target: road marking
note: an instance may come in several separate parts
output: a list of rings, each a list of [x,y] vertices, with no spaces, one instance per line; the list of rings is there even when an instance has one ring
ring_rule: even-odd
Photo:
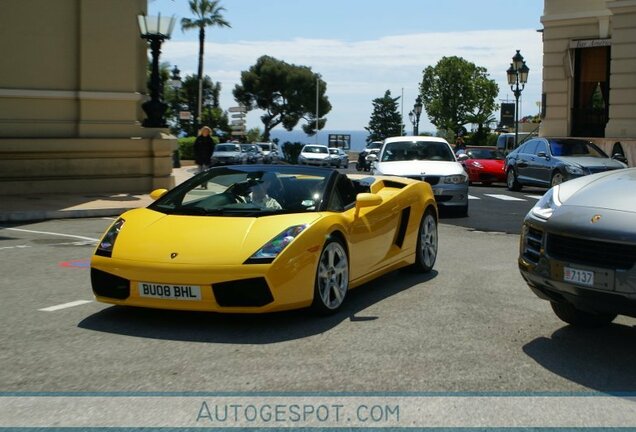
[[[529,198],[538,200],[542,198],[542,195],[524,195]]]
[[[18,245],[16,246],[0,247],[0,250],[17,249],[28,248],[32,247],[28,245]]]
[[[514,197],[508,195],[494,194],[485,194],[485,195],[493,198],[502,200],[507,201],[526,201],[526,200]]]
[[[468,199],[471,200],[480,200],[481,198],[475,196],[469,195],[468,194]]]
[[[90,303],[92,303],[92,301],[86,300],[78,300],[76,301],[70,302],[53,306],[40,309],[38,309],[39,311],[52,312],[64,309],[82,305]]]
[[[42,231],[29,230],[16,228],[5,228],[8,230],[20,232],[30,233],[37,234],[43,234],[48,235],[65,237],[72,238],[94,242],[98,242],[99,239],[75,235],[59,233],[50,232]]]

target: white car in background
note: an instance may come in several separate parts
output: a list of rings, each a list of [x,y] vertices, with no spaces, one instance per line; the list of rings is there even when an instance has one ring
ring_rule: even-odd
[[[339,168],[348,168],[349,162],[349,158],[347,153],[341,148],[330,147],[329,149],[331,161],[332,166]]]
[[[458,162],[452,148],[444,138],[420,136],[389,137],[385,140],[378,157],[373,163],[373,173],[377,175],[392,175],[416,179],[428,182],[432,187],[438,206],[452,210],[460,216],[466,216],[468,212],[468,177],[462,165]]]
[[[298,163],[302,165],[329,166],[331,165],[331,160],[329,150],[327,146],[321,145],[316,145],[313,144],[309,145],[305,145],[302,149],[300,154],[298,158]]]
[[[227,165],[242,164],[246,163],[246,158],[244,153],[243,153],[239,144],[229,143],[222,143],[215,146],[212,158],[213,165]]]
[[[259,146],[263,153],[264,158],[263,162],[267,164],[270,163],[277,163],[280,159],[277,146],[275,143],[267,142],[258,142],[254,144]]]

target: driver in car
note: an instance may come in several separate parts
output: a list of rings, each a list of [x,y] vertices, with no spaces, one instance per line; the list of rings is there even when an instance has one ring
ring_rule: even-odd
[[[279,180],[274,176],[268,175],[264,175],[258,183],[252,186],[249,198],[249,202],[258,206],[263,209],[274,210],[279,210],[283,208],[278,201],[267,194],[272,189],[274,182]]]

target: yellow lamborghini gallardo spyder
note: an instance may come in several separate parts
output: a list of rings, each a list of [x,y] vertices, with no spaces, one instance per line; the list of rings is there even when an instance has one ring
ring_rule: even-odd
[[[112,304],[156,308],[239,313],[258,313],[309,307],[321,313],[332,313],[342,305],[349,290],[388,272],[407,266],[422,272],[429,272],[434,266],[438,249],[437,209],[430,184],[406,178],[360,175],[345,175],[333,169],[286,165],[243,165],[212,168],[170,190],[156,190],[151,195],[155,200],[149,207],[126,212],[110,226],[99,243],[91,260],[91,279],[93,291],[98,301]]]

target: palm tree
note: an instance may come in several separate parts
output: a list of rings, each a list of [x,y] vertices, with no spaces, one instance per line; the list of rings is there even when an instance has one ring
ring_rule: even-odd
[[[195,130],[198,129],[198,125],[201,116],[202,98],[203,68],[204,49],[205,39],[205,31],[206,27],[231,27],[222,14],[226,9],[219,4],[221,0],[189,0],[189,6],[194,18],[182,18],[181,23],[182,31],[197,29],[199,30],[199,47],[198,70],[198,78],[199,86],[198,90],[197,109],[195,117]]]

